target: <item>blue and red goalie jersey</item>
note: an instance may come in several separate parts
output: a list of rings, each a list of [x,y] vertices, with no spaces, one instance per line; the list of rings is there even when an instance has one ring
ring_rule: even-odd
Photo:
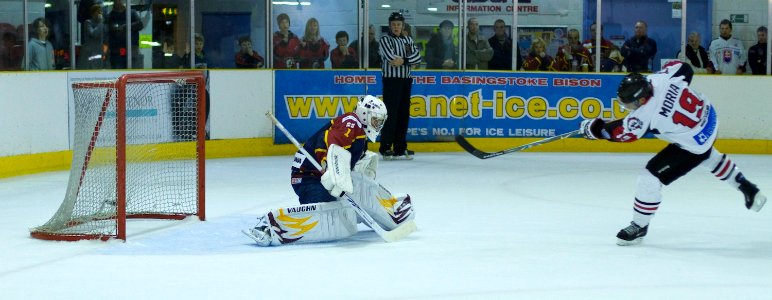
[[[304,145],[303,148],[317,160],[322,166],[326,165],[327,150],[331,144],[339,145],[351,153],[351,169],[364,154],[367,149],[367,139],[362,125],[355,113],[351,112],[339,116],[332,120],[309,138]],[[315,168],[299,150],[295,156],[292,167],[292,177],[319,177],[322,173]]]

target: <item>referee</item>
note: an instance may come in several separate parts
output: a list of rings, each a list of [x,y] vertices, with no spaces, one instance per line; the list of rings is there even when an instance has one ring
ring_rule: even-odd
[[[388,117],[381,132],[381,142],[379,151],[385,160],[400,159],[412,159],[412,151],[407,150],[406,136],[408,128],[410,108],[410,100],[412,83],[411,70],[412,66],[419,64],[421,60],[420,54],[412,38],[404,30],[404,16],[398,12],[393,12],[389,18],[389,33],[381,37],[379,43],[379,53],[382,60],[383,90],[383,99],[387,109]]]

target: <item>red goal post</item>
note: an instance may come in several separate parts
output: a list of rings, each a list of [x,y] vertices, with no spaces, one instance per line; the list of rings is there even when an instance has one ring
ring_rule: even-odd
[[[38,239],[72,241],[87,239],[108,240],[114,238],[126,240],[126,220],[132,218],[169,219],[180,220],[192,215],[198,216],[199,220],[205,220],[205,145],[206,103],[205,80],[202,71],[169,72],[125,74],[114,80],[76,82],[72,84],[74,102],[73,157],[67,192],[61,205],[52,218],[43,225],[31,229],[31,236]]]

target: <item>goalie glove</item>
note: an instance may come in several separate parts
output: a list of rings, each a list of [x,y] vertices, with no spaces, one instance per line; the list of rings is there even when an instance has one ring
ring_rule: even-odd
[[[326,158],[327,164],[326,170],[321,178],[321,183],[330,193],[333,197],[340,197],[344,192],[349,193],[353,192],[353,185],[350,172],[351,172],[350,163],[351,165],[351,153],[346,150],[339,145],[331,144],[328,149]]]
[[[593,140],[604,138],[602,133],[605,123],[602,119],[596,118],[594,119],[587,119],[582,121],[580,125],[579,131],[586,139]]]
[[[366,151],[361,159],[356,163],[354,167],[354,171],[357,171],[363,174],[364,176],[374,180],[376,177],[376,171],[378,164],[379,159],[378,155],[374,152],[370,151]]]

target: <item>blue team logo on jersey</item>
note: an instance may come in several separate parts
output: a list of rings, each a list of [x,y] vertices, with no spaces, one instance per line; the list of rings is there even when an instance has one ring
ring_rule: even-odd
[[[717,125],[717,116],[715,112],[710,105],[705,108],[708,110],[708,118],[707,122],[701,131],[692,138],[700,145],[702,145],[706,143],[714,133]]]

